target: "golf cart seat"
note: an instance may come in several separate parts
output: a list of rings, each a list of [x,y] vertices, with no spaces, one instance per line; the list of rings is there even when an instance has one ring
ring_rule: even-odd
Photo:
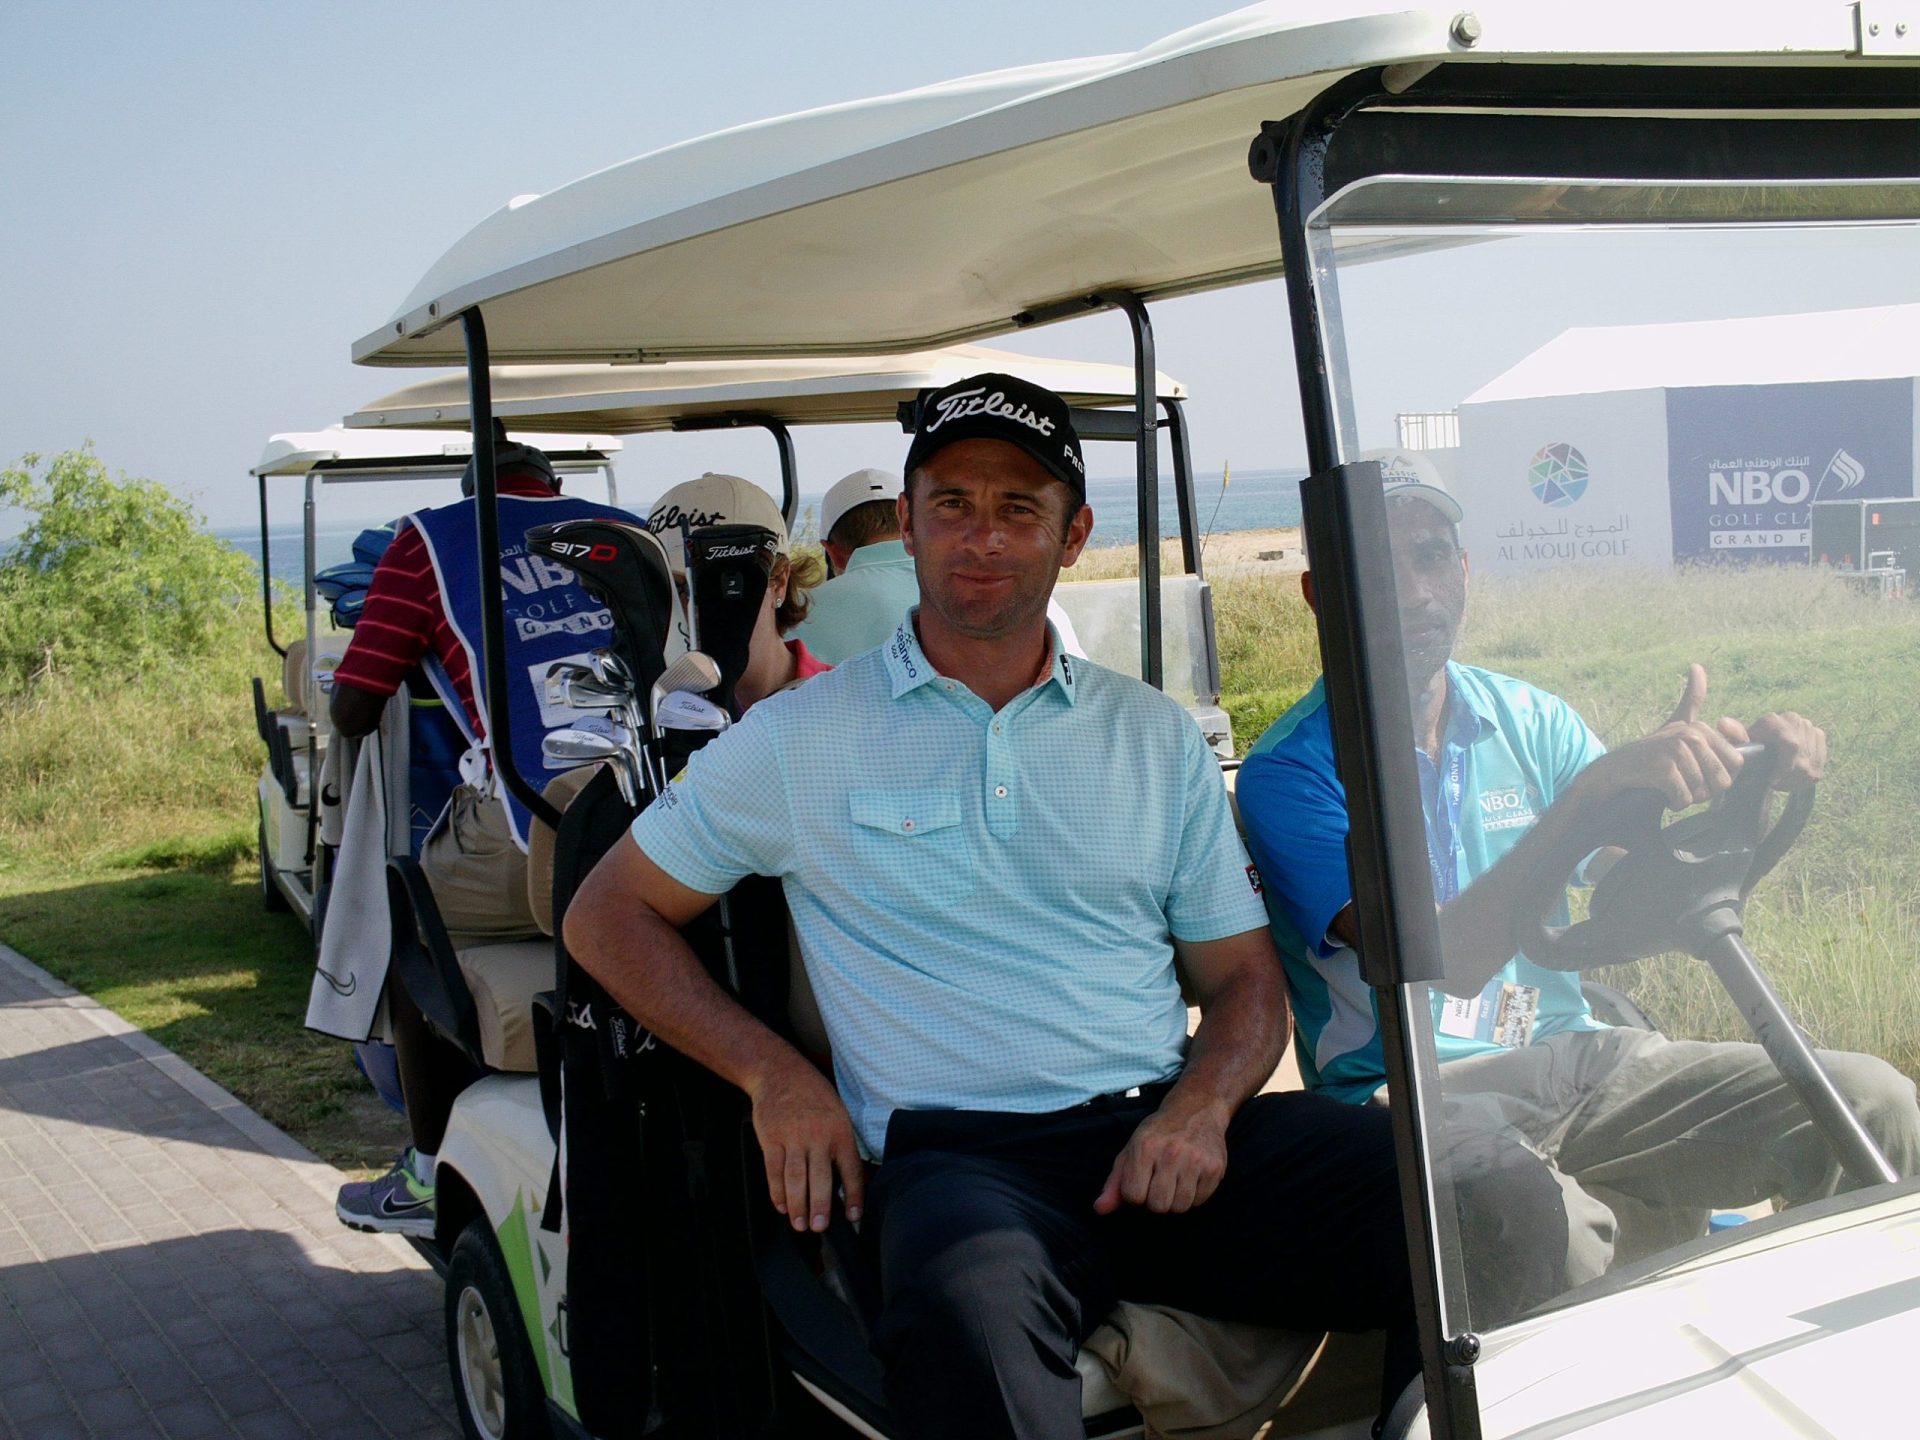
[[[268,708],[264,684],[257,676],[252,682],[257,729],[268,751],[269,771],[292,807],[303,808],[308,805],[311,786],[307,749],[308,731],[317,710],[324,709],[324,697],[316,701],[316,689],[305,638],[295,638],[288,643],[282,661],[281,679],[284,702],[279,708]],[[327,664],[337,663],[338,656],[327,657]]]
[[[554,989],[554,952],[550,937],[460,946],[453,944],[418,861],[398,856],[389,862],[388,887],[394,934],[394,966],[429,1022],[475,1063],[491,1071],[531,1075],[541,1070],[536,1048],[537,997]],[[552,935],[553,832],[536,817],[529,831],[528,896],[535,921],[547,937]],[[547,785],[546,796],[562,812],[593,776],[594,766],[563,772]]]
[[[393,931],[392,968],[432,1027],[476,1065],[492,1072],[536,1073],[534,996],[553,987],[552,942],[539,939],[454,948],[420,864],[409,856],[395,856],[388,861],[387,884]]]

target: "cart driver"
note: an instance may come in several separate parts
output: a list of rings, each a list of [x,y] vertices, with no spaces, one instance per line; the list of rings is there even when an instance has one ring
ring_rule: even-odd
[[[1418,1373],[1397,1183],[1387,1115],[1300,1093],[1255,1096],[1281,1055],[1288,1026],[1282,978],[1214,758],[1183,708],[1140,682],[1065,655],[1045,618],[1048,593],[1090,534],[1080,443],[1060,397],[1007,375],[983,374],[931,393],[907,459],[899,519],[922,598],[886,643],[767,703],[706,747],[591,874],[565,919],[568,948],[646,1027],[747,1093],[773,1203],[795,1229],[824,1230],[838,1190],[848,1216],[877,1229],[882,1305],[875,1335],[892,1413],[909,1436],[1081,1437],[1076,1348],[1120,1297],[1298,1328],[1389,1331],[1388,1394]],[[750,872],[781,876],[833,1052],[832,1082],[710,980],[676,930]],[[1189,1044],[1176,956],[1200,1001],[1204,1020]]]
[[[1806,788],[1822,776],[1827,737],[1798,713],[1765,714],[1752,724],[1701,720],[1708,676],[1694,664],[1670,720],[1650,735],[1609,753],[1568,703],[1521,681],[1451,660],[1467,595],[1468,561],[1458,542],[1459,505],[1425,456],[1393,450],[1368,454],[1382,461],[1430,855],[1450,976],[1434,993],[1435,1029],[1456,1171],[1464,1180],[1461,1219],[1469,1255],[1498,1256],[1508,1314],[1603,1272],[1609,1264],[1703,1233],[1709,1207],[1742,1207],[1777,1195],[1794,1202],[1832,1193],[1842,1180],[1837,1159],[1759,1045],[1678,1041],[1644,1029],[1606,1027],[1591,1014],[1577,974],[1540,968],[1511,949],[1514,920],[1535,864],[1611,798],[1628,789],[1654,789],[1677,811],[1726,791],[1743,763],[1736,745],[1769,744],[1776,789]],[[1317,1092],[1359,1104],[1384,1098],[1386,1074],[1372,994],[1360,975],[1346,854],[1347,809],[1334,764],[1324,686],[1319,682],[1254,744],[1238,776],[1237,797],[1301,1024],[1300,1069]],[[1920,1168],[1920,1117],[1913,1083],[1873,1056],[1822,1052],[1823,1063],[1900,1174]],[[1526,1206],[1496,1182],[1479,1206],[1469,1197],[1488,1165],[1523,1166],[1529,1154],[1548,1165],[1560,1204]],[[1479,794],[1519,794],[1531,821],[1485,824]],[[1605,853],[1587,865],[1589,881],[1614,856]],[[1307,604],[1316,604],[1311,572],[1301,576]]]

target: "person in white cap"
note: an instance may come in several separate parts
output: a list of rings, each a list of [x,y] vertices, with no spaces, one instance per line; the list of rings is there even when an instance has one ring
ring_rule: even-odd
[[[810,554],[792,556],[785,520],[768,492],[739,476],[709,472],[669,489],[655,503],[647,518],[647,527],[662,539],[677,586],[685,597],[686,560],[680,529],[723,524],[749,524],[772,531],[777,537],[776,556],[763,607],[751,639],[747,667],[735,689],[736,701],[743,712],[757,701],[828,669],[831,663],[817,657],[801,638],[786,638],[810,613],[811,595],[822,578],[822,562]]]
[[[823,661],[833,665],[884,642],[907,611],[920,600],[914,565],[900,537],[895,500],[902,490],[899,475],[868,467],[844,476],[829,489],[819,510],[820,535],[831,577],[812,594],[808,618],[795,634]]]
[[[1609,1026],[1593,1015],[1578,972],[1546,968],[1514,950],[1515,923],[1539,860],[1625,791],[1652,790],[1681,811],[1726,791],[1744,764],[1736,745],[1766,742],[1774,789],[1805,789],[1823,773],[1826,735],[1794,712],[1763,715],[1750,725],[1702,718],[1707,672],[1689,665],[1677,709],[1653,734],[1608,751],[1567,701],[1517,679],[1452,659],[1467,600],[1468,563],[1456,530],[1463,513],[1428,456],[1397,450],[1363,454],[1381,464],[1431,871],[1448,974],[1432,988],[1433,1038],[1445,1087],[1446,1127],[1465,1250],[1476,1277],[1475,1320],[1493,1324],[1641,1253],[1704,1234],[1710,1207],[1743,1207],[1774,1196],[1800,1202],[1832,1193],[1844,1180],[1835,1155],[1760,1046],[1670,1039],[1652,1030]],[[1387,1077],[1379,1017],[1355,950],[1358,934],[1346,850],[1349,812],[1335,766],[1326,692],[1318,682],[1254,744],[1238,775],[1237,799],[1299,1019],[1301,1067],[1309,1089],[1360,1105],[1384,1102]],[[1901,1175],[1920,1169],[1920,1115],[1913,1083],[1874,1056],[1821,1052],[1836,1083]],[[1590,884],[1616,852],[1601,852],[1584,867]],[[1310,607],[1317,598],[1310,571],[1300,578]]]
[[[818,524],[831,577],[812,593],[808,617],[795,633],[819,660],[831,666],[884,643],[921,596],[914,565],[902,539],[896,502],[903,489],[897,473],[866,467],[846,475],[829,489],[821,504]],[[1085,656],[1065,609],[1050,599],[1047,613],[1069,655]]]

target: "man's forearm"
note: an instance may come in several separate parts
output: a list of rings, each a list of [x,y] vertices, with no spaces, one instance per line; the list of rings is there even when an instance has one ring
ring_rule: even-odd
[[[809,1064],[802,1055],[712,980],[680,932],[643,903],[634,902],[617,916],[605,913],[585,891],[568,913],[565,930],[570,953],[627,1011],[665,1043],[754,1097],[770,1075],[791,1064]]]
[[[1192,1038],[1182,1076],[1161,1106],[1161,1112],[1182,1115],[1216,1108],[1223,1123],[1272,1076],[1290,1039],[1290,1019],[1281,972],[1277,965],[1246,970],[1204,1000],[1201,1022]]]

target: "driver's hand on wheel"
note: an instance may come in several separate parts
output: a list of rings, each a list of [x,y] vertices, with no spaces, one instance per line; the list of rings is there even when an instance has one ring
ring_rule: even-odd
[[[858,1221],[862,1213],[865,1175],[850,1117],[834,1086],[797,1052],[792,1059],[751,1091],[753,1124],[763,1153],[770,1198],[796,1231],[825,1232],[832,1207],[837,1169],[848,1220]]]
[[[1795,711],[1764,714],[1749,727],[1740,726],[1736,721],[1723,720],[1720,727],[1740,744],[1765,744],[1768,748],[1768,760],[1772,767],[1771,788],[1783,791],[1800,791],[1810,789],[1822,778],[1827,757],[1827,737],[1823,730]]]
[[[1698,718],[1708,689],[1704,667],[1691,664],[1680,701],[1665,724],[1651,734],[1601,756],[1580,776],[1589,790],[1602,786],[1604,796],[1642,788],[1660,793],[1669,809],[1681,811],[1709,800],[1730,787],[1743,762],[1736,746],[1747,742],[1747,732],[1738,722],[1725,718],[1712,726]]]

